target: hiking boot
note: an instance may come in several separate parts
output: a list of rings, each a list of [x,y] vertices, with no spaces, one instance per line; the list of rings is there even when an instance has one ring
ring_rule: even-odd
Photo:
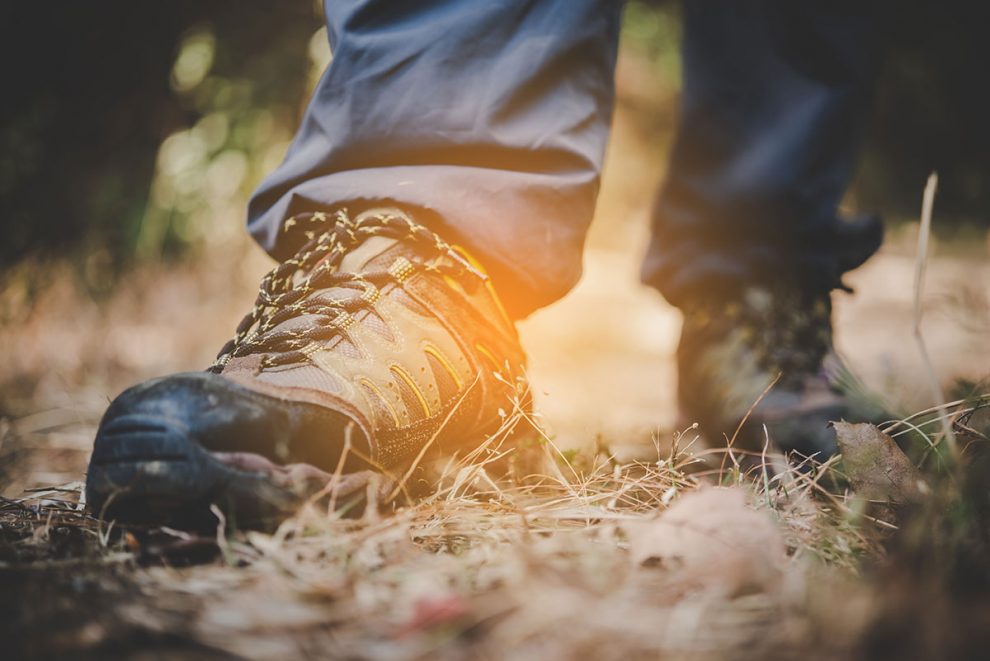
[[[96,514],[128,520],[192,524],[213,520],[208,510],[214,503],[244,526],[285,517],[308,495],[325,486],[331,477],[371,470],[399,476],[418,459],[428,454],[476,448],[500,423],[521,391],[524,358],[513,324],[503,310],[484,272],[464,251],[451,246],[399,209],[374,209],[351,218],[344,212],[303,214],[289,219],[284,228],[307,240],[294,256],[264,278],[256,303],[208,372],[178,374],[140,384],[124,392],[111,404],[100,423],[87,477],[87,501]]]
[[[677,355],[682,422],[689,424],[696,422],[707,440],[747,451],[760,452],[769,437],[770,449],[823,461],[837,452],[835,433],[828,423],[840,420],[866,421],[882,418],[883,408],[872,402],[834,353],[832,339],[830,292],[814,294],[779,287],[775,290],[751,287],[733,301],[707,301],[684,310],[684,323]]]

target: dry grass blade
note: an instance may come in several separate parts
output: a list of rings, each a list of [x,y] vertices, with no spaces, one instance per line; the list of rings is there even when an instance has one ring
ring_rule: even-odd
[[[937,173],[933,172],[928,179],[924,191],[915,271],[913,307],[913,333],[926,370],[933,399],[941,414],[942,437],[948,445],[950,455],[954,458],[958,458],[958,450],[955,436],[946,411],[945,397],[935,372],[921,329],[923,289],[928,258],[928,246],[931,230],[933,205],[938,183]]]
[[[475,379],[464,391],[459,397],[441,423],[437,429],[422,447],[409,467],[401,477],[398,483],[394,489],[389,495],[387,500],[391,501],[402,491],[404,491],[409,480],[421,463],[423,459],[433,446],[436,440],[456,413],[457,413],[463,403],[480,381],[480,374]]]

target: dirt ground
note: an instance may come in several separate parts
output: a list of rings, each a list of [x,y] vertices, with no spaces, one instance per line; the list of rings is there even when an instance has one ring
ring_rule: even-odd
[[[4,541],[0,563],[0,594],[17,594],[2,607],[18,654],[208,658],[344,657],[349,658],[623,658],[664,654],[676,658],[766,658],[766,654],[834,658],[859,645],[876,596],[863,589],[858,559],[881,557],[871,541],[850,528],[842,505],[821,506],[781,495],[782,481],[758,491],[739,489],[772,530],[758,541],[761,549],[777,543],[788,558],[768,567],[774,587],[726,593],[687,586],[676,573],[652,573],[629,564],[636,529],[698,485],[660,456],[651,469],[594,465],[556,481],[555,492],[509,491],[493,496],[472,472],[474,491],[458,488],[383,520],[304,520],[275,534],[189,539],[176,532],[125,534],[101,527],[78,511],[78,492],[96,425],[106,403],[126,386],[151,376],[206,366],[250,303],[269,261],[243,237],[208,247],[182,263],[142,266],[109,295],[91,296],[81,289],[67,266],[51,268],[34,291],[26,268],[11,274],[0,295],[0,342],[5,354],[0,375],[0,468]],[[604,185],[580,285],[563,300],[519,324],[531,361],[531,382],[550,437],[559,448],[590,448],[600,439],[614,448],[651,449],[654,438],[673,439],[676,416],[674,356],[680,324],[678,312],[636,281],[652,192],[662,175],[666,137],[644,137],[635,82],[638,64],[624,59],[620,65],[620,97]],[[911,326],[916,224],[897,228],[879,255],[848,278],[857,295],[836,297],[837,346],[863,380],[907,414],[930,405]],[[929,264],[924,329],[941,380],[990,375],[987,238],[936,244]],[[182,568],[201,546],[210,563]],[[628,506],[611,501],[628,492],[643,492]],[[56,485],[63,491],[24,492]],[[802,493],[815,491],[797,476]]]

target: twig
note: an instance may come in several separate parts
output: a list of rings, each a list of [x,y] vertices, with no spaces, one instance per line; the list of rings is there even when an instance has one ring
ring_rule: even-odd
[[[914,285],[913,332],[918,348],[926,369],[933,399],[940,413],[943,436],[948,444],[950,455],[956,459],[958,451],[956,440],[949,418],[943,393],[928,352],[921,329],[922,313],[922,295],[928,255],[928,246],[931,229],[933,203],[938,183],[937,172],[932,172],[927,181],[924,192],[919,232]]]
[[[881,431],[893,436],[893,430],[903,423],[928,414],[940,412],[940,407],[935,406],[919,411],[899,420],[893,420],[881,425]],[[978,407],[984,403],[990,403],[990,393],[984,393],[979,395],[958,399],[952,402],[945,403],[945,407],[957,407],[968,402],[974,402]],[[976,409],[972,407],[958,410],[961,412],[968,412]],[[918,424],[926,425],[937,418],[932,419]]]
[[[215,504],[210,504],[210,511],[217,519],[216,535],[215,537],[217,546],[220,551],[225,563],[229,566],[236,566],[236,558],[231,551],[230,545],[226,537],[226,517],[220,508]]]
[[[767,469],[767,453],[770,442],[769,432],[766,424],[762,424],[765,440],[761,454],[761,470],[764,488],[764,495],[768,509],[773,510],[770,495],[770,484]]]
[[[330,493],[330,498],[327,510],[327,515],[329,516],[335,513],[338,493],[338,487],[342,476],[345,463],[351,448],[352,442],[353,423],[351,422],[345,427],[345,444],[332,478],[331,482],[333,486]]]
[[[722,463],[720,469],[720,473],[724,473],[725,469],[725,459],[727,455],[732,460],[735,468],[739,468],[738,462],[735,458],[733,451],[734,444],[741,430],[757,407],[767,395],[776,385],[783,376],[783,372],[778,372],[776,376],[771,381],[752,404],[737,425],[731,438],[727,439],[726,448],[729,452],[723,455]]]
[[[28,513],[36,516],[37,512],[29,507],[25,506],[22,502],[15,500],[2,496],[0,496],[0,503],[4,503],[6,507],[7,506],[13,507],[22,511]]]

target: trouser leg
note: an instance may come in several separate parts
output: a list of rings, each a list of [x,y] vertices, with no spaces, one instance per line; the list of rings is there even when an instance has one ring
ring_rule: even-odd
[[[684,82],[679,130],[671,156],[668,177],[659,194],[653,215],[653,235],[642,273],[643,281],[658,288],[668,300],[679,306],[695,297],[730,295],[745,283],[797,280],[810,287],[830,289],[839,285],[842,273],[862,263],[878,247],[883,233],[877,218],[843,221],[837,216],[837,207],[853,173],[869,113],[877,56],[877,18],[869,3],[779,0],[689,0],[685,3]]]
[[[613,101],[613,78],[621,3],[614,0],[326,0],[325,13],[333,57],[316,90],[284,162],[264,181],[250,203],[248,226],[253,235],[276,259],[284,259],[298,248],[299,238],[280,231],[285,219],[298,211],[330,207],[355,207],[391,203],[409,207],[450,241],[462,244],[485,264],[511,312],[520,316],[563,295],[580,277],[582,248],[595,203]]]

